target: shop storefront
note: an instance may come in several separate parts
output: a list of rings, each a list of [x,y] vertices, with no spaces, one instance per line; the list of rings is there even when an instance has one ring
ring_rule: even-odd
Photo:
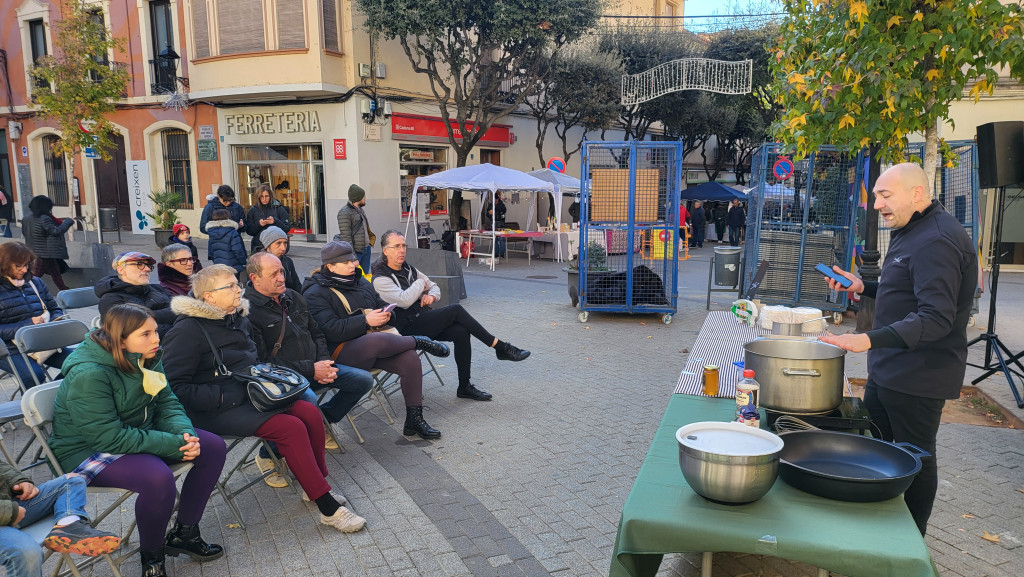
[[[274,192],[274,197],[289,211],[291,228],[298,234],[326,234],[324,170],[321,144],[303,144],[296,145],[232,146],[232,152],[239,202],[248,210],[256,201],[256,190],[262,184],[267,183]]]

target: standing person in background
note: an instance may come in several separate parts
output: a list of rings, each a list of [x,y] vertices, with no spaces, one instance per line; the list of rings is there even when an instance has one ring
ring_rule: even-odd
[[[226,209],[230,212],[228,219],[236,223],[236,228],[245,229],[245,213],[244,209],[240,204],[236,202],[236,196],[234,191],[229,185],[221,185],[217,191],[215,200],[209,199],[202,212],[200,223],[200,231],[205,234],[209,234],[207,230],[207,223],[212,220],[213,212],[218,209]]]
[[[243,242],[235,224],[231,219],[230,211],[224,209],[217,209],[213,212],[211,221],[206,224],[206,231],[209,236],[208,247],[208,259],[216,264],[224,264],[234,268],[240,273],[244,270],[247,257]]]
[[[707,225],[705,211],[702,205],[702,201],[694,201],[693,210],[691,214],[691,221],[693,229],[694,241],[698,248],[702,248]]]
[[[715,202],[715,207],[713,211],[713,219],[716,235],[716,241],[720,244],[725,241],[725,233],[728,217],[728,204],[721,201]]]
[[[289,248],[289,240],[287,234],[281,229],[275,226],[270,226],[260,235],[260,239],[266,251],[275,256],[281,261],[285,278],[285,284],[286,288],[301,292],[302,282],[296,270],[294,261],[286,254]]]
[[[1,185],[0,187],[0,219],[5,219],[7,222],[2,236],[6,238],[12,238],[11,227],[14,223],[13,198]]]
[[[286,232],[290,228],[288,211],[274,196],[269,185],[264,183],[257,188],[257,201],[249,210],[246,216],[246,232],[252,236],[251,247],[251,253],[255,253],[263,249],[265,245],[260,239],[260,234],[270,226],[275,226]]]
[[[864,404],[885,441],[910,443],[932,455],[922,461],[921,470],[902,496],[922,535],[926,532],[938,485],[936,453],[938,432],[945,400],[959,398],[964,381],[968,353],[966,330],[977,285],[978,265],[976,247],[960,222],[933,199],[924,170],[914,162],[895,165],[878,176],[874,189],[874,207],[893,231],[879,282],[866,282],[834,265],[833,270],[854,282],[845,289],[829,278],[829,289],[865,294],[876,299],[872,330],[867,332],[822,336],[820,340],[852,352],[868,352],[868,380],[865,388]]]
[[[682,243],[686,241],[686,236],[685,231],[687,230],[690,217],[685,201],[680,201],[680,208],[678,225],[679,235],[679,246],[682,246]]]
[[[33,274],[38,277],[49,274],[60,291],[69,289],[61,275],[69,269],[64,259],[69,258],[66,242],[64,235],[75,224],[72,218],[57,218],[52,214],[53,202],[49,197],[40,195],[33,198],[28,205],[30,213],[22,219],[22,232],[27,246],[35,253],[36,258]]]
[[[728,212],[727,222],[729,227],[729,238],[731,246],[739,246],[741,238],[742,229],[746,226],[746,216],[739,199],[732,201],[732,206]]]
[[[355,251],[361,269],[365,274],[370,270],[371,258],[371,249],[376,239],[369,227],[364,208],[366,204],[365,191],[356,184],[352,184],[348,191],[349,202],[339,210],[337,217],[339,228],[339,234],[334,237],[335,240],[349,243]]]
[[[202,269],[198,249],[193,243],[190,230],[188,226],[181,223],[176,223],[172,230],[173,233],[168,243],[183,245],[189,249],[194,261],[194,268],[193,272],[197,272]]]

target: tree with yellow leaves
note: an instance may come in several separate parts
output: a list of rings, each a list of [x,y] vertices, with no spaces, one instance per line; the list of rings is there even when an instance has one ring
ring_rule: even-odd
[[[977,101],[984,94],[991,94],[1003,67],[1015,78],[1024,77],[1024,11],[1019,3],[1003,4],[996,0],[784,0],[787,16],[782,23],[773,58],[775,77],[784,113],[774,127],[777,138],[795,148],[797,157],[805,156],[825,143],[853,152],[870,145],[882,160],[902,163],[909,133],[925,134],[924,168],[932,179],[936,171],[939,143],[937,123],[948,118],[950,103],[969,97]]]

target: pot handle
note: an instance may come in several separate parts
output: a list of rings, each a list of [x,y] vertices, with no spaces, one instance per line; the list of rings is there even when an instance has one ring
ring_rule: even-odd
[[[783,375],[788,376],[797,376],[816,377],[820,377],[821,375],[820,371],[816,369],[801,369],[783,368],[782,371]]]
[[[894,445],[903,449],[910,453],[914,456],[920,460],[925,458],[932,457],[930,453],[921,449],[915,445],[905,442],[899,442],[897,443],[893,443]]]

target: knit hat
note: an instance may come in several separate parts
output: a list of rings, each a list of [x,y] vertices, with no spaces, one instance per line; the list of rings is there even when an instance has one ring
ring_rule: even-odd
[[[353,203],[357,202],[361,200],[365,197],[365,190],[355,183],[349,186],[348,195],[349,201]]]
[[[188,226],[181,223],[173,225],[173,236],[178,237],[179,233],[183,230],[190,230]]]
[[[269,249],[270,245],[274,242],[281,239],[288,239],[287,234],[280,228],[276,226],[269,226],[259,235],[259,239],[263,246]]]
[[[323,265],[352,261],[358,261],[353,248],[350,243],[342,241],[329,241],[321,250],[321,260]]]
[[[125,265],[130,262],[145,262],[151,267],[155,266],[156,261],[153,257],[141,252],[131,251],[117,255],[112,262],[112,268],[116,270],[117,268]]]

